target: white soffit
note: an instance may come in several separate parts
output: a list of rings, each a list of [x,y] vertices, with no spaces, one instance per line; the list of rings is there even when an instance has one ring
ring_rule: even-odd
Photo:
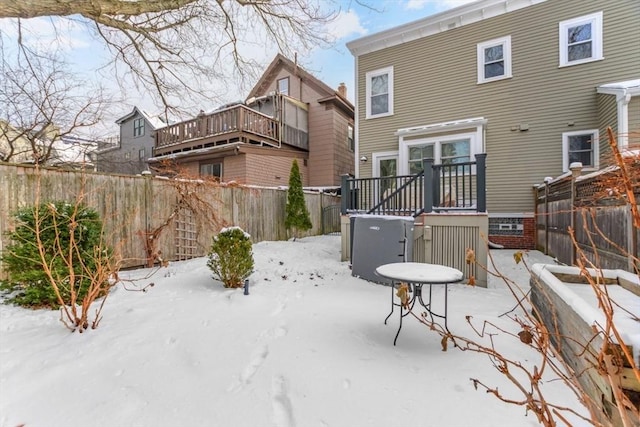
[[[358,56],[428,36],[497,16],[543,2],[548,0],[480,0],[432,15],[425,18],[354,40],[346,44],[347,47],[354,56]]]
[[[601,85],[597,87],[597,92],[599,93],[617,95],[624,94],[628,94],[632,96],[640,95],[640,79],[635,79],[637,80],[632,80],[615,83]]]
[[[486,124],[488,120],[483,117],[474,118],[454,121],[440,123],[414,127],[399,129],[393,134],[396,136],[406,136],[445,132],[452,130],[467,129],[477,127]]]

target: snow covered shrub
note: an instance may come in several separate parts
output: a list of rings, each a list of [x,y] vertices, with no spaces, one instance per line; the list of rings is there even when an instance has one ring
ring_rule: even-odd
[[[86,273],[100,268],[99,264],[102,257],[95,257],[96,249],[106,256],[110,250],[102,248],[102,223],[96,211],[85,206],[63,202],[54,202],[19,209],[14,215],[16,223],[15,230],[7,234],[11,241],[0,256],[5,271],[9,273],[9,279],[2,282],[2,289],[13,292],[7,301],[23,306],[56,308],[84,298],[91,286],[93,280]]]
[[[253,271],[254,263],[252,249],[252,245],[249,234],[245,232],[239,227],[230,227],[222,230],[218,235],[213,238],[213,242],[209,256],[208,266],[214,273],[214,278],[222,281],[226,288],[233,288],[242,287],[244,279],[248,277]]]

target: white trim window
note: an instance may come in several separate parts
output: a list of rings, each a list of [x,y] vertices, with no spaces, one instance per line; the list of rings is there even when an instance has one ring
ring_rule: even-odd
[[[400,144],[400,173],[404,175],[410,175],[418,173],[423,170],[422,165],[423,158],[433,158],[435,164],[453,165],[473,161],[475,160],[475,154],[480,152],[480,143],[477,133],[473,132],[469,133],[461,133],[452,135],[438,136],[412,140],[405,140],[401,137]]]
[[[582,163],[583,167],[587,169],[598,169],[599,165],[599,132],[597,129],[589,130],[566,132],[562,133],[563,161],[563,172],[569,171],[569,166],[573,163],[578,162]]]
[[[434,164],[456,164],[475,161],[475,155],[484,152],[484,126],[488,121],[482,117],[474,118],[400,129],[395,133],[399,138],[399,174],[404,175],[413,174],[422,170],[422,158],[434,158]],[[449,135],[440,135],[448,131]],[[475,173],[474,166],[471,173]]]
[[[559,25],[559,55],[560,67],[575,65],[604,59],[603,54],[603,11],[560,22]]]
[[[392,66],[366,73],[366,119],[393,115],[393,83],[394,79],[393,70]]]
[[[480,84],[512,77],[511,54],[511,36],[507,36],[477,44],[477,62],[478,84]]]
[[[277,80],[278,92],[283,95],[289,95],[289,77],[285,77]]]

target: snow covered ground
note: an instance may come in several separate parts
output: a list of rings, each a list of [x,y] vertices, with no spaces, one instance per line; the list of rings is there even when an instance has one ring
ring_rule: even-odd
[[[452,348],[443,353],[439,335],[407,316],[396,347],[392,345],[399,321],[395,313],[386,325],[382,324],[390,309],[390,288],[352,277],[348,264],[340,261],[340,236],[320,236],[285,242],[264,242],[254,245],[255,267],[248,297],[242,289],[228,290],[212,278],[204,258],[174,263],[149,279],[138,281],[138,287],[154,281],[155,285],[147,293],[126,291],[120,287],[108,298],[100,328],[81,334],[68,332],[59,321],[59,312],[27,310],[0,304],[0,427],[121,427],[272,426],[277,427],[442,426],[538,426],[534,414],[527,415],[523,407],[504,404],[483,391],[474,389],[471,378],[476,378],[519,400],[513,386],[496,371],[487,357]],[[515,306],[501,281],[491,279],[488,289],[457,285],[449,287],[449,327],[455,334],[473,336],[464,315],[487,319],[511,329],[514,323],[499,315]],[[528,287],[529,273],[513,261],[512,250],[491,251],[502,272]],[[519,341],[498,339],[502,349],[525,363],[538,363],[538,357]],[[576,408],[578,404],[558,382],[545,383],[550,401]],[[527,263],[552,261],[537,251],[527,254]],[[131,277],[143,277],[149,270],[130,271]]]

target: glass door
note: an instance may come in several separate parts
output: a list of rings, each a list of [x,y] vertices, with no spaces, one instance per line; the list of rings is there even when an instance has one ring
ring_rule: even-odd
[[[396,189],[396,178],[398,171],[398,153],[385,153],[373,154],[374,164],[373,176],[380,179],[375,181],[374,190],[374,206],[387,197]]]

